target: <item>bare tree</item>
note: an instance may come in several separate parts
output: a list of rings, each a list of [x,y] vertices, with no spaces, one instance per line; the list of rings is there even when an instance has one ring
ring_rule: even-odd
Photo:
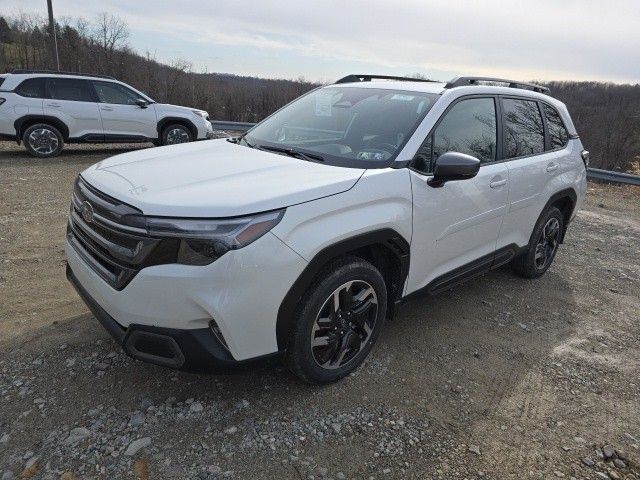
[[[111,74],[115,69],[116,65],[114,64],[115,52],[126,47],[126,42],[129,36],[129,30],[124,20],[117,16],[106,12],[103,12],[98,15],[92,36],[94,40],[98,45],[104,56],[104,62],[103,69]]]

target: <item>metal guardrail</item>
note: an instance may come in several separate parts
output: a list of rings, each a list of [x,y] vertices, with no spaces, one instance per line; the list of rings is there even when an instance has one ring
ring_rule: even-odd
[[[614,183],[618,183],[634,185],[640,185],[640,175],[636,175],[620,172],[611,171],[593,168],[587,168],[587,176],[589,179],[609,182]],[[214,130],[229,131],[237,131],[242,132],[246,131],[256,124],[255,123],[245,122],[217,121],[211,121]]]
[[[255,125],[255,123],[243,122],[219,121],[215,120],[211,122],[214,130],[227,131],[238,131],[242,132],[246,131]]]
[[[594,180],[606,181],[606,182],[627,184],[640,186],[640,175],[636,175],[620,172],[611,171],[593,168],[587,168],[587,178]]]

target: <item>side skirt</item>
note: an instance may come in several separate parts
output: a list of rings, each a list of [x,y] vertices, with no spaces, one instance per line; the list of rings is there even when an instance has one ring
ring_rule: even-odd
[[[434,295],[450,289],[455,286],[482,275],[490,270],[498,268],[509,262],[514,258],[526,251],[527,247],[518,247],[515,243],[501,248],[490,254],[484,256],[438,277],[422,288],[408,295],[401,300],[402,303],[410,299],[428,294],[429,295]]]

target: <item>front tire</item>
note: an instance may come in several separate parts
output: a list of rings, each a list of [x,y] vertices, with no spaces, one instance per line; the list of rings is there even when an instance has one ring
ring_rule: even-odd
[[[532,279],[541,277],[548,269],[551,265],[555,257],[561,240],[564,227],[564,217],[561,211],[555,207],[550,207],[541,215],[536,224],[532,233],[529,244],[525,253],[512,261],[511,265],[513,270],[519,275],[523,277]]]
[[[162,138],[162,145],[171,145],[183,143],[187,143],[193,141],[193,136],[190,130],[186,126],[179,124],[171,124],[163,129]]]
[[[302,298],[296,315],[295,326],[286,354],[286,361],[291,371],[304,381],[315,384],[325,384],[337,381],[354,371],[366,358],[378,337],[385,320],[387,305],[387,291],[384,279],[378,270],[370,263],[360,258],[350,256],[331,262],[321,273]]]
[[[52,158],[58,156],[62,151],[64,144],[63,136],[57,128],[49,124],[42,123],[32,125],[25,130],[22,139],[27,150],[32,156],[40,158]]]

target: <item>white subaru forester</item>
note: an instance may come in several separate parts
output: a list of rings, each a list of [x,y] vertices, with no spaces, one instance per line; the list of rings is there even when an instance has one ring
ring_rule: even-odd
[[[351,75],[331,85],[318,88],[287,105],[239,137],[125,153],[103,161],[82,172],[75,185],[66,241],[67,275],[92,312],[131,356],[148,362],[193,371],[219,371],[274,355],[282,355],[292,371],[308,382],[327,383],[344,377],[364,361],[397,303],[417,292],[435,293],[509,262],[520,276],[539,278],[550,266],[568,227],[585,196],[587,156],[564,104],[545,94],[545,87],[498,79],[459,77],[446,84],[398,77]]]

